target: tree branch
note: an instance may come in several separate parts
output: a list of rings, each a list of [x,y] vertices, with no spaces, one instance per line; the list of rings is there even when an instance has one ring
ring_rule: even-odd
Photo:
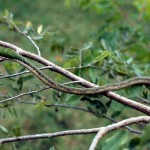
[[[7,60],[7,58],[0,56],[0,62]]]
[[[35,90],[23,93],[19,94],[15,96],[9,97],[3,100],[0,100],[0,103],[3,103],[17,99],[24,96],[37,93],[51,88],[50,86],[45,86],[47,87],[43,87],[37,90]],[[79,83],[79,81],[70,81],[72,82],[67,82],[62,84],[62,85],[73,84]],[[17,74],[12,74],[15,75]]]
[[[101,127],[101,128],[84,129],[76,130],[70,130],[58,132],[52,133],[48,133],[40,134],[30,135],[15,137],[0,139],[0,144],[8,143],[13,142],[29,140],[38,139],[49,138],[63,136],[71,135],[84,134],[91,134],[96,133],[104,130],[101,130],[105,128],[105,127]],[[113,124],[106,127],[106,129],[108,130],[103,134],[105,134],[112,131],[125,126],[128,125],[142,122],[147,123],[149,123],[150,121],[150,117],[146,116],[142,116],[140,117],[136,117],[128,119],[125,120],[118,123]],[[97,141],[98,140],[94,140],[94,144],[92,142],[92,148],[94,148],[93,145],[96,146],[97,142]],[[96,144],[95,142],[96,141]]]
[[[146,116],[141,116],[139,117],[135,117],[124,120],[117,123],[115,123],[111,125],[109,125],[105,127],[101,127],[99,131],[96,135],[92,142],[91,146],[90,146],[89,150],[95,150],[97,144],[100,139],[106,134],[112,131],[117,130],[120,128],[124,127],[124,126],[132,124],[136,124],[140,122],[149,123],[150,121],[150,117]]]
[[[12,74],[1,75],[0,78],[0,79],[7,78],[15,77],[21,75],[26,74],[31,72],[27,70],[24,71]],[[46,66],[38,68],[39,70],[50,69],[52,67],[48,66]],[[6,59],[6,58],[5,57],[5,59]]]

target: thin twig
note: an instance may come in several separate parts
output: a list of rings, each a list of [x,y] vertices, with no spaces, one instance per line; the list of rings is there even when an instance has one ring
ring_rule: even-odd
[[[97,66],[93,66],[95,65],[87,64],[89,65],[75,67],[65,68],[66,70],[70,70],[81,69],[90,67],[93,68],[101,69],[103,67]]]
[[[0,78],[0,79],[7,78],[15,77],[21,75],[26,74],[31,72],[27,70],[24,71],[12,74],[5,75],[1,75]],[[49,69],[53,67],[51,66],[46,66],[38,68],[40,70]]]
[[[115,123],[111,125],[109,125],[105,127],[101,127],[99,131],[96,135],[92,142],[92,144],[90,146],[89,150],[95,150],[97,144],[100,139],[106,134],[112,131],[117,130],[120,128],[124,127],[124,126],[132,124],[136,124],[140,122],[149,123],[150,121],[150,117],[148,116],[141,116],[139,117],[135,117],[124,120],[117,123]]]
[[[46,104],[43,106],[48,107],[59,107],[73,109],[78,110],[89,113],[94,114],[96,117],[97,115],[97,113],[91,110],[79,107],[67,105],[68,104]],[[136,130],[128,126],[125,126],[125,128],[129,130],[129,131],[137,134],[141,134],[141,131]],[[104,115],[100,116],[108,120],[109,120],[114,123],[116,123],[118,122],[114,119],[106,115]],[[18,102],[21,103],[29,104],[36,105],[39,103],[35,102],[31,102],[19,100]]]
[[[103,127],[99,128],[85,129],[74,130],[60,131],[62,132],[48,133],[38,134],[22,136],[6,138],[0,139],[0,144],[8,143],[13,142],[29,140],[38,139],[49,138],[63,136],[72,135],[83,134],[81,135],[86,134],[91,134],[96,133],[102,130],[103,129],[105,128]],[[118,123],[115,123],[106,127],[107,128],[107,132],[105,132],[105,134],[112,131],[125,126],[128,125],[142,122],[145,123],[149,123],[150,121],[150,117],[146,116],[142,116],[140,117],[136,117],[124,120]],[[93,144],[95,148],[96,146],[95,140],[94,139],[94,143],[92,142],[91,148],[93,148]],[[95,150],[93,149],[92,149],[90,150]]]
[[[17,31],[25,37],[33,44],[36,49],[39,56],[41,56],[41,53],[39,47],[37,45],[34,41],[35,40],[31,40],[33,39],[28,35],[27,35],[20,30],[14,22],[12,19],[11,22],[14,26],[16,30]]]
[[[0,103],[2,103],[14,100],[23,96],[30,95],[28,94],[33,94],[46,90],[51,88],[48,86],[47,87],[41,88],[41,89],[28,92],[22,93],[18,95],[5,99],[0,101]]]
[[[138,134],[142,134],[142,132],[138,130],[136,130],[128,126],[125,126],[125,128],[126,128],[131,132]],[[114,119],[106,115],[103,115],[103,117],[115,123],[118,123],[120,121],[117,121]]]
[[[23,93],[20,94],[12,97],[10,97],[6,99],[0,101],[0,103],[2,103],[14,100],[21,97],[28,95],[37,93],[51,88],[52,87],[47,86],[42,88],[41,88],[38,90],[31,91]],[[72,82],[67,82],[62,84],[62,85],[75,84],[80,82],[78,81],[70,81]]]
[[[146,104],[150,104],[150,100],[145,99],[139,96],[138,95],[137,99]]]

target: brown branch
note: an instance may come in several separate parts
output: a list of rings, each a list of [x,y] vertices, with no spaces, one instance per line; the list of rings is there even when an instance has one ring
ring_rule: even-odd
[[[0,56],[0,62],[7,60],[7,58]]]
[[[150,121],[150,117],[146,116],[142,116],[138,117],[135,117],[124,120],[117,123],[115,123],[111,125],[109,125],[105,127],[100,128],[99,132],[98,132],[93,140],[93,141],[89,149],[90,150],[95,150],[97,144],[100,139],[102,139],[103,136],[108,133],[112,131],[117,130],[120,128],[124,127],[131,124],[136,124],[140,122],[149,123]]]
[[[82,86],[89,88],[90,87],[99,87],[99,86],[92,83],[78,76],[77,76],[70,72],[58,66],[39,56],[32,53],[26,51],[12,44],[6,42],[0,41],[0,45],[3,47],[9,48],[14,50],[16,51],[23,56],[27,57],[36,61],[42,64],[47,66],[51,66],[50,70],[54,71],[61,74],[70,79],[74,81],[80,81]],[[105,92],[104,95],[119,102],[141,112],[146,113],[144,114],[150,115],[150,107],[144,105],[137,102],[131,100],[113,92],[109,91],[110,92]]]
[[[128,125],[142,122],[145,123],[149,123],[150,121],[150,117],[146,116],[142,116],[140,117],[136,117],[124,120],[120,122],[116,123],[113,124],[106,127],[97,128],[87,129],[71,130],[64,131],[52,133],[47,133],[31,135],[22,136],[16,137],[12,137],[8,138],[0,139],[0,144],[2,144],[6,143],[22,141],[29,140],[39,139],[48,138],[63,136],[71,135],[84,134],[91,134],[96,133],[100,131],[104,131],[101,129],[107,129],[107,132],[103,133],[105,134],[112,131],[125,126]]]

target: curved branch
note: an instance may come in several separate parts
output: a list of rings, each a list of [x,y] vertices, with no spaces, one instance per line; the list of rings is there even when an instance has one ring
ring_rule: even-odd
[[[149,123],[150,121],[150,117],[146,116],[141,116],[139,117],[135,117],[124,120],[117,123],[115,123],[111,125],[109,125],[105,127],[100,128],[99,132],[98,132],[93,140],[93,141],[89,149],[90,150],[95,150],[97,144],[100,139],[106,134],[112,131],[117,130],[127,125],[134,124],[136,124],[140,122]]]
[[[15,61],[19,63],[25,67],[31,72],[44,83],[52,88],[60,91],[66,93],[82,95],[88,94],[98,94],[103,93],[109,91],[113,91],[120,90],[126,88],[130,86],[142,84],[143,85],[150,85],[150,78],[146,77],[134,77],[124,81],[117,83],[104,85],[99,87],[93,88],[74,88],[66,86],[63,85],[56,82],[48,77],[34,66],[33,64],[23,57],[17,53],[9,49],[0,49],[0,55],[4,57],[8,58],[11,60]]]
[[[84,134],[91,134],[96,133],[100,131],[106,127],[102,127],[100,128],[84,129],[74,130],[60,131],[62,132],[48,133],[40,134],[30,135],[15,137],[0,139],[0,144],[8,143],[13,142],[29,140],[38,139],[49,138],[63,136],[71,135]],[[146,116],[139,116],[141,117],[136,117],[128,119],[125,120],[108,126],[106,128],[109,130],[106,133],[110,132],[119,128],[123,127],[127,125],[143,122],[144,123],[149,123],[150,121],[150,117]]]
[[[0,44],[2,47],[11,48],[11,49],[16,51],[23,56],[27,57],[36,61],[42,64],[47,66],[51,66],[50,70],[54,71],[61,74],[70,79],[74,81],[80,81],[82,86],[89,88],[92,87],[99,87],[99,86],[92,83],[78,76],[77,76],[70,72],[58,66],[39,56],[32,53],[26,51],[12,44],[6,42],[0,41]],[[150,115],[150,108],[144,105],[137,102],[133,101],[130,99],[124,97],[120,95],[110,91],[103,93],[106,96],[117,101],[134,109],[144,113]]]

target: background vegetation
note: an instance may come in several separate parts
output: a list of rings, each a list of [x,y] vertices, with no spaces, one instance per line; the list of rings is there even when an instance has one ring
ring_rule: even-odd
[[[150,32],[149,28],[150,24],[150,0],[112,0],[80,0],[76,1],[62,0],[34,0],[30,1],[22,0],[0,0],[0,39],[14,44],[34,53],[38,53],[31,42],[15,30],[13,22],[23,32],[33,38],[39,47],[43,57],[63,67],[87,80],[99,85],[120,81],[135,76],[149,76],[150,72]],[[105,118],[106,115],[118,120],[139,115],[138,112],[111,100],[101,95],[95,95],[95,97],[79,96],[65,94],[54,91],[47,90],[40,93],[30,95],[16,100],[11,103],[0,104],[0,138],[17,135],[21,135],[52,132],[70,129],[90,128],[103,126],[111,123],[111,121]],[[78,149],[87,149],[94,135],[81,136],[77,135],[50,139],[46,139],[34,141],[29,141],[1,146],[1,149],[17,149],[21,150],[38,149],[49,149],[54,146],[57,149],[66,149],[66,147],[73,150]],[[107,135],[100,143],[98,147],[102,149],[110,149],[110,145],[115,141],[112,149],[121,149],[125,148],[130,149],[147,149],[150,147],[148,134],[149,126],[142,135],[138,136],[126,130],[122,130],[118,132]],[[9,96],[15,95],[32,90],[37,90],[44,85],[37,79],[30,74],[26,75],[0,80],[1,87],[0,88],[1,93],[0,98],[2,100]],[[142,86],[143,87],[136,86],[117,92],[124,96],[138,101],[140,97],[150,100],[150,92],[148,87]],[[24,71],[23,67],[15,63],[9,62],[1,62],[0,67],[1,75],[14,73]],[[44,107],[45,104],[66,104],[86,108],[94,111],[96,115],[75,110],[56,107]],[[69,82],[69,80],[57,74],[45,70],[44,72],[60,83]],[[139,130],[143,129],[143,126],[131,126]],[[36,105],[27,104],[27,102],[36,102]],[[8,131],[3,130],[4,126]]]

